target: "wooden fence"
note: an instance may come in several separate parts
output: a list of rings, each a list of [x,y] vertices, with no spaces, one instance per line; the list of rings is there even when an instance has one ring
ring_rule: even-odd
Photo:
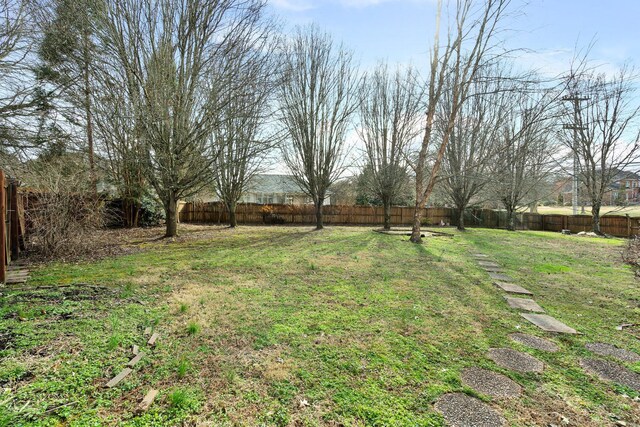
[[[256,224],[273,223],[296,224],[315,224],[314,206],[310,205],[270,205],[266,210],[264,205],[254,204],[238,204],[236,217],[238,224]],[[574,233],[591,230],[591,216],[587,215],[570,216],[566,215],[545,215],[529,213],[518,213],[516,217],[516,227],[521,230],[558,231],[566,229]],[[384,217],[383,207],[370,206],[330,206],[323,207],[324,222],[329,225],[382,225]],[[187,223],[228,223],[228,213],[224,205],[218,202],[204,203],[190,202],[179,205],[179,221]],[[470,209],[465,212],[465,227],[506,228],[508,221],[506,212],[487,209]],[[601,217],[601,230],[607,234],[620,237],[630,237],[640,233],[640,218],[632,218],[625,216],[607,216]],[[436,225],[443,223],[450,225],[458,225],[458,212],[451,208],[433,207],[423,209],[423,224]],[[408,226],[412,224],[414,207],[393,207],[391,211],[391,224],[395,226]]]
[[[7,177],[4,172],[0,169],[0,283],[4,283],[6,280],[7,269],[12,259],[15,259],[24,247],[21,243],[20,239],[24,232],[24,216],[22,210],[22,199],[18,193],[18,185],[16,181]]]

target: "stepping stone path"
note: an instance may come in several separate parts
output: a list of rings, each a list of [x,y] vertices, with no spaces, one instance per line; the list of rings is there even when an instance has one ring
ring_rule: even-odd
[[[497,281],[493,283],[499,287],[503,290],[510,293],[520,294],[527,295],[533,295],[533,293],[526,289],[518,285],[517,285],[510,283],[498,281]]]
[[[640,375],[631,371],[625,367],[610,361],[598,359],[580,359],[580,365],[587,371],[596,374],[600,379],[617,383],[640,392]]]
[[[524,373],[530,372],[539,373],[543,371],[544,367],[543,363],[531,355],[507,348],[494,348],[489,350],[488,357],[498,365],[506,369]]]
[[[489,274],[492,279],[497,281],[506,282],[513,282],[516,280],[511,277],[507,275],[498,273],[490,272]]]
[[[552,352],[556,352],[560,349],[554,342],[535,336],[522,333],[515,333],[508,335],[512,340],[532,348],[542,351]]]
[[[496,398],[510,398],[517,397],[521,394],[522,390],[521,386],[504,375],[488,370],[480,368],[466,368],[461,375],[461,379],[464,384],[477,392]]]
[[[480,426],[487,427],[501,427],[506,425],[506,420],[493,409],[478,399],[467,395],[463,393],[449,393],[441,396],[435,403],[435,409],[440,412],[451,427],[476,427]]]
[[[533,300],[524,298],[514,298],[505,296],[506,301],[511,308],[518,309],[526,311],[539,312],[544,312],[544,309]]]
[[[577,331],[554,318],[548,315],[541,314],[521,313],[521,316],[540,328],[545,331],[550,332],[565,333],[572,334],[576,334]]]
[[[602,343],[587,343],[585,346],[588,350],[599,355],[604,356],[608,356],[613,357],[623,362],[635,363],[640,362],[640,355],[628,350],[622,349],[610,344]]]
[[[489,427],[506,425],[506,420],[498,413],[480,400],[462,393],[449,393],[441,396],[435,403],[435,409],[443,415],[448,424],[454,427],[467,427],[484,426]],[[513,398],[521,395],[522,387],[511,379],[502,374],[481,368],[471,367],[462,371],[461,376],[462,383],[477,392],[495,398]],[[640,392],[640,375],[619,364],[606,360],[589,358],[580,360],[580,364],[585,370],[598,376],[601,380],[612,381]],[[535,313],[519,313],[521,316],[544,331],[577,335],[577,331],[549,315],[536,313],[544,313],[544,309],[532,299],[504,296],[508,305],[512,308]],[[531,355],[508,348],[490,348],[487,356],[499,366],[513,371],[525,373],[529,372],[540,373],[544,371],[544,364]],[[507,275],[501,273],[500,265],[487,260],[488,255],[476,252],[473,256],[477,261],[479,266],[489,273],[495,285],[506,292],[527,295],[534,295],[530,291],[512,283],[514,279]],[[636,363],[640,362],[640,355],[613,345],[604,343],[588,343],[585,348],[599,355],[613,357],[623,362]],[[511,340],[540,351],[555,352],[561,350],[557,344],[546,339],[522,333],[509,334]]]

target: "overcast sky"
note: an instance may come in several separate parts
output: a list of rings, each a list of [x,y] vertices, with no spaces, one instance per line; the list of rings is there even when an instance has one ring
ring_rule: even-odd
[[[521,9],[523,13],[510,17],[505,26],[510,29],[506,42],[510,49],[524,48],[536,51],[518,54],[518,60],[522,66],[529,66],[552,74],[567,69],[576,46],[582,48],[595,41],[590,58],[614,68],[625,62],[637,63],[640,52],[640,0],[514,0],[515,9]],[[353,49],[363,68],[367,68],[380,59],[423,66],[427,60],[427,55],[434,29],[436,0],[269,0],[273,11],[281,17],[289,27],[314,22]]]

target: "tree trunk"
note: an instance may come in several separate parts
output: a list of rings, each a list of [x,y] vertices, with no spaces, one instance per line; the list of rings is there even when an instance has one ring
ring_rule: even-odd
[[[391,226],[391,201],[389,200],[384,200],[383,202],[384,216],[384,229],[386,230],[390,230]]]
[[[421,209],[418,202],[416,202],[416,206],[414,212],[413,224],[412,229],[412,233],[410,239],[411,242],[416,243],[422,243],[421,230]]]
[[[601,208],[600,204],[594,203],[592,206],[592,231],[598,235],[602,235],[603,234],[601,230],[600,223],[600,208]]]
[[[177,201],[173,192],[170,192],[169,198],[165,203],[166,225],[166,230],[165,237],[173,237],[177,236]]]
[[[515,210],[513,209],[507,209],[507,216],[508,214],[507,223],[507,230],[512,231],[516,231],[515,216]]]
[[[323,221],[323,204],[324,200],[322,199],[318,199],[315,204],[316,224],[316,230],[320,230],[324,228]]]
[[[459,207],[458,210],[458,222],[457,229],[461,231],[465,231],[464,218],[465,207]]]
[[[237,225],[236,208],[237,204],[235,202],[227,203],[227,207],[229,212],[229,223],[231,228],[235,228]]]
[[[84,33],[83,72],[84,88],[84,103],[86,119],[86,133],[88,149],[89,164],[92,190],[97,201],[97,180],[94,157],[93,128],[91,97],[90,76],[89,65],[90,57],[88,41],[89,35],[86,30]]]

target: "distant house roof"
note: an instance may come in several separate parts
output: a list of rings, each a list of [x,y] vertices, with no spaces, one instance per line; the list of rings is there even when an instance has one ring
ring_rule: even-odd
[[[258,174],[251,179],[247,189],[248,192],[263,193],[275,193],[298,194],[303,194],[304,192],[291,175],[282,175]]]

